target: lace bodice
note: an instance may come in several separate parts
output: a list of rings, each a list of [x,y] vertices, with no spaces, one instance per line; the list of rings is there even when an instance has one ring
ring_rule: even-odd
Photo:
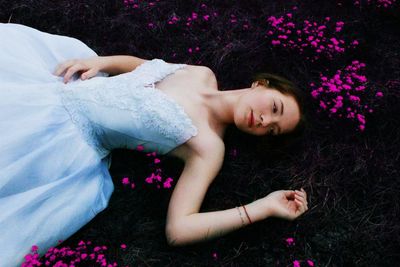
[[[171,64],[159,59],[153,59],[138,66],[134,71],[111,77],[104,73],[85,81],[78,80],[68,84],[62,84],[58,87],[62,100],[72,119],[81,130],[86,140],[98,153],[102,158],[109,154],[112,149],[117,148],[135,149],[138,145],[142,145],[145,151],[155,151],[160,154],[165,154],[177,146],[185,142],[193,136],[197,135],[198,131],[182,107],[169,96],[159,89],[155,88],[154,84],[177,70],[186,66],[186,64]]]

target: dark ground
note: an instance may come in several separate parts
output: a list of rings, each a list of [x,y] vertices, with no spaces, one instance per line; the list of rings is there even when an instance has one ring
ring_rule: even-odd
[[[164,231],[167,206],[173,188],[160,190],[143,181],[152,170],[147,157],[138,151],[114,150],[111,168],[115,189],[108,207],[69,239],[59,246],[76,247],[80,240],[91,240],[94,244],[107,245],[106,259],[121,266],[291,266],[296,259],[303,266],[308,266],[306,260],[312,260],[316,266],[398,266],[400,259],[399,101],[400,97],[400,11],[398,2],[388,8],[378,7],[376,2],[361,2],[361,6],[355,6],[352,1],[263,1],[259,0],[233,1],[156,1],[154,6],[149,6],[150,1],[133,1],[140,6],[136,9],[126,8],[123,1],[42,1],[0,0],[0,21],[24,24],[47,32],[79,38],[101,56],[128,54],[148,59],[161,58],[168,62],[193,64],[209,66],[217,76],[220,90],[250,86],[252,74],[256,71],[271,71],[287,77],[299,85],[305,93],[310,124],[302,141],[284,153],[267,153],[262,157],[257,157],[242,140],[227,141],[225,161],[220,173],[209,189],[201,208],[201,212],[227,209],[263,197],[275,190],[304,188],[308,194],[309,211],[293,222],[270,218],[213,241],[181,248],[167,247]],[[323,22],[324,17],[330,16],[333,21],[344,21],[344,29],[338,36],[347,41],[357,39],[361,43],[358,47],[334,58],[311,62],[302,55],[272,46],[269,39],[264,37],[268,26],[265,19],[273,15],[278,17],[290,11],[296,5],[294,20],[300,22],[304,20]],[[330,74],[355,60],[365,61],[370,99],[364,99],[375,106],[375,112],[366,115],[366,129],[362,133],[353,125],[317,112],[318,104],[310,95],[309,82],[317,80],[319,71]],[[166,23],[174,13],[181,18],[190,17],[193,11],[202,15],[217,12],[218,16],[206,21],[200,19],[189,28],[182,22],[171,25]],[[181,162],[173,158],[162,158],[162,170],[174,178],[174,186],[183,167]],[[121,184],[121,177],[132,177],[137,187],[130,191]],[[289,237],[294,237],[295,245],[288,247],[285,240]],[[373,97],[376,90],[384,92],[380,100]],[[188,54],[188,48],[197,46],[201,49]],[[236,16],[238,23],[230,23],[231,13]],[[122,242],[128,246],[124,252],[119,247]],[[246,22],[249,28],[244,30],[242,26]],[[154,28],[146,27],[152,21]],[[232,153],[234,148],[237,152],[236,157]]]

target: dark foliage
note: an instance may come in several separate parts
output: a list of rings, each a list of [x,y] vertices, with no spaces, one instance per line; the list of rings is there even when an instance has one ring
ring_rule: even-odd
[[[201,212],[226,209],[253,201],[275,190],[304,188],[308,194],[309,211],[293,222],[271,218],[212,241],[182,248],[167,247],[164,230],[167,207],[172,190],[156,189],[143,181],[151,172],[148,158],[140,152],[115,149],[111,168],[115,189],[108,207],[61,245],[75,247],[80,240],[90,240],[94,243],[108,246],[107,258],[123,266],[293,266],[293,260],[299,260],[302,266],[308,266],[305,260],[310,259],[318,266],[397,266],[400,259],[400,175],[399,171],[400,141],[399,107],[400,95],[400,11],[398,2],[386,9],[364,3],[360,6],[354,6],[352,1],[263,1],[259,0],[231,1],[156,1],[154,6],[147,5],[151,1],[132,1],[140,5],[139,9],[126,8],[123,1],[84,0],[80,1],[62,0],[56,1],[0,0],[0,21],[24,24],[46,32],[79,38],[101,56],[128,54],[148,59],[161,58],[169,62],[208,66],[215,72],[221,90],[249,87],[253,73],[261,71],[279,74],[295,82],[306,93],[309,124],[305,136],[300,142],[284,151],[266,151],[263,157],[256,157],[253,148],[238,137],[226,141],[226,157],[220,173],[209,189],[201,208]],[[309,82],[316,79],[319,71],[333,72],[355,59],[365,62],[370,88],[379,88],[385,96],[376,103],[375,112],[367,115],[366,130],[361,133],[352,125],[316,112],[319,104],[312,100],[307,90]],[[265,35],[266,19],[270,15],[279,16],[291,10],[294,4],[298,6],[296,19],[322,21],[325,16],[345,22],[343,38],[360,39],[360,46],[350,53],[345,53],[330,61],[309,62],[297,54],[271,46]],[[195,11],[200,16],[217,12],[210,22],[201,21],[187,28],[184,23],[170,25],[166,22],[174,15],[186,19]],[[173,177],[175,184],[183,167],[181,162],[173,158],[162,158],[163,171]],[[132,177],[136,184],[135,190],[123,188],[121,177]],[[287,248],[285,240],[288,236],[295,238],[295,245]],[[238,23],[229,23],[232,13],[236,16]],[[128,246],[125,252],[119,248],[121,242]],[[242,28],[244,21],[249,25],[248,31]],[[218,256],[216,260],[212,255],[215,251]],[[188,53],[190,46],[195,52]],[[154,28],[146,26],[151,22]]]

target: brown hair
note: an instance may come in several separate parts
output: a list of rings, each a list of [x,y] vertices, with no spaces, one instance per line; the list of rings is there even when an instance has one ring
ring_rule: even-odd
[[[277,90],[283,94],[292,96],[294,98],[298,105],[300,113],[300,118],[298,123],[292,131],[275,136],[271,135],[256,136],[243,133],[235,130],[237,136],[239,135],[239,139],[243,139],[246,144],[253,143],[252,147],[255,148],[257,154],[264,154],[266,150],[284,150],[297,141],[302,137],[306,127],[307,122],[304,110],[304,102],[303,93],[295,84],[279,75],[264,72],[262,73],[256,73],[252,78],[252,82],[258,81],[261,84],[268,88]],[[233,138],[237,141],[237,137]]]

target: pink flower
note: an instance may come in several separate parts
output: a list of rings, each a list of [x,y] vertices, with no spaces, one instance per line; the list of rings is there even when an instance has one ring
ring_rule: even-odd
[[[155,164],[159,163],[161,161],[157,158],[155,158],[154,161]]]
[[[126,249],[127,246],[125,244],[121,244],[121,248],[124,249]]]
[[[383,93],[379,91],[376,93],[377,98],[378,97],[382,97],[383,95]]]
[[[288,27],[295,28],[295,24],[291,22],[290,22],[285,25]]]
[[[166,188],[170,188],[171,186],[170,182],[171,183],[173,180],[172,178],[168,177],[166,181],[163,183],[163,187]]]
[[[130,183],[129,180],[129,179],[130,178],[126,177],[122,179],[122,183],[125,184],[125,185]]]
[[[351,88],[352,87],[346,84],[343,84],[342,87],[347,90],[350,90]]]
[[[293,244],[294,246],[294,238],[287,238],[286,241],[288,245],[292,245]]]
[[[154,176],[155,179],[161,182],[162,178],[161,176],[157,174],[157,175]]]
[[[151,176],[146,178],[145,181],[148,183],[153,183],[154,174],[153,172]]]
[[[338,27],[342,27],[344,24],[344,22],[340,21],[338,22],[336,22],[336,26]]]
[[[365,117],[363,115],[359,114],[357,114],[357,118],[361,124],[365,124]]]
[[[331,41],[334,45],[338,45],[339,43],[336,38],[332,38],[330,39]]]
[[[310,266],[314,266],[314,265],[313,261],[309,260],[307,260],[308,265]]]
[[[352,95],[351,96],[350,94],[349,99],[354,102],[359,102],[360,100],[360,98],[356,96]]]
[[[272,45],[279,45],[281,42],[278,40],[273,40],[271,41]]]
[[[144,149],[144,147],[142,145],[138,145],[136,149],[139,151],[143,151]]]
[[[293,267],[300,267],[300,264],[298,260],[294,260],[296,261],[293,261]]]

